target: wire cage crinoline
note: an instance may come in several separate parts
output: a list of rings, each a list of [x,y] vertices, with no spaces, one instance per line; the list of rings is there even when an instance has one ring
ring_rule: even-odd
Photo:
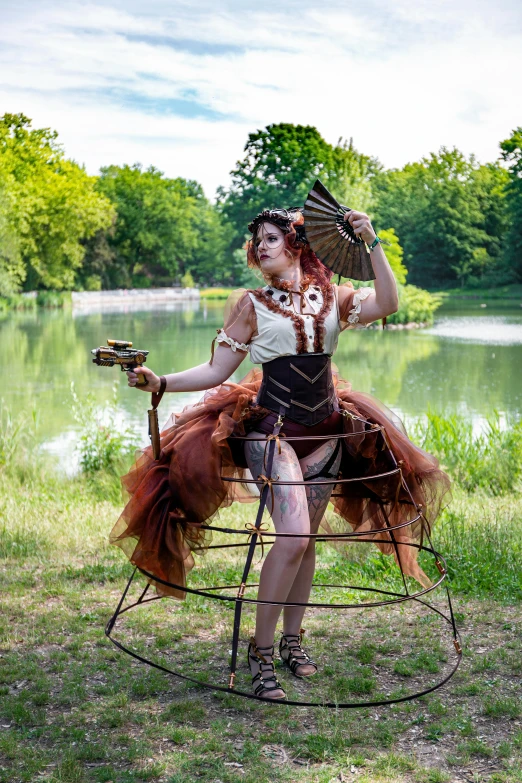
[[[443,556],[434,548],[430,534],[430,526],[424,515],[422,506],[417,505],[390,446],[383,426],[365,420],[347,411],[342,413],[361,422],[375,432],[381,432],[393,467],[390,471],[358,477],[295,481],[281,481],[272,475],[276,444],[283,422],[280,414],[271,436],[248,439],[266,442],[266,473],[256,479],[235,478],[222,476],[222,480],[256,485],[260,487],[259,503],[255,523],[241,530],[204,524],[205,529],[233,536],[249,536],[247,542],[224,544],[211,544],[206,549],[248,548],[240,584],[211,586],[199,589],[168,582],[142,568],[134,569],[115,610],[105,628],[105,634],[115,646],[138,661],[189,683],[215,691],[231,694],[252,700],[290,706],[317,707],[340,709],[380,706],[408,701],[429,694],[447,683],[457,670],[462,658],[462,649],[447,581],[447,567]],[[451,639],[454,659],[440,680],[415,692],[365,701],[309,701],[289,698],[274,700],[235,687],[240,630],[243,607],[247,605],[301,606],[330,610],[387,607],[406,604],[412,602],[438,616]],[[259,586],[248,582],[256,547],[274,543],[277,538],[306,538],[321,542],[330,541],[369,542],[375,534],[381,536],[385,532],[393,547],[402,580],[403,591],[385,590],[377,587],[314,583],[312,587],[380,594],[381,600],[348,603],[264,601],[246,596],[246,589]],[[114,634],[118,619],[131,609],[163,599],[163,595],[147,596],[151,581],[175,590],[233,606],[233,623],[228,680],[228,684],[211,683],[191,675],[182,673],[142,655],[116,638]],[[266,539],[267,534],[262,527],[263,515],[273,486],[328,484],[335,486],[347,482],[370,481],[397,476],[410,499],[414,513],[412,518],[396,525],[391,525],[385,514],[386,528],[328,534],[322,533],[297,534],[270,532],[270,543]],[[409,546],[432,556],[439,575],[437,579],[428,586],[413,592],[409,590],[401,562],[399,547]],[[408,526],[420,521],[422,536],[420,543],[397,542],[395,532]],[[285,442],[313,439],[319,441],[350,438],[361,433],[344,432],[337,434],[285,437]],[[125,603],[135,576],[139,571],[148,581],[137,600]],[[446,604],[444,611],[427,600],[427,596],[441,586],[445,589]],[[236,591],[234,596],[225,593],[229,590]],[[240,440],[246,440],[245,436],[233,436]]]

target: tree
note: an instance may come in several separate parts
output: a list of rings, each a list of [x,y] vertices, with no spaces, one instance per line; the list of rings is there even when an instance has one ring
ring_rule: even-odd
[[[183,261],[182,268],[185,272],[190,273],[196,283],[206,286],[213,285],[233,285],[242,283],[243,267],[239,265],[230,250],[232,235],[232,227],[214,206],[206,199],[202,187],[194,181],[186,182],[187,191],[196,203],[195,221],[192,226],[195,239],[194,252]]]
[[[506,189],[507,205],[509,216],[509,228],[506,235],[505,246],[505,258],[507,263],[521,281],[522,277],[522,125],[513,131],[511,136],[500,143],[502,160],[509,164],[509,182]]]
[[[506,217],[503,193],[507,173],[497,164],[479,165],[472,155],[469,159],[456,149],[442,148],[437,155],[433,154],[417,163],[408,164],[401,170],[393,170],[379,173],[374,180],[374,191],[376,200],[377,226],[393,226],[404,249],[405,262],[412,283],[432,287],[458,282],[462,284],[492,277],[500,262],[500,247],[506,227]]]
[[[331,161],[328,171],[323,172],[325,183],[339,202],[356,210],[366,212],[371,212],[373,203],[372,192],[372,179],[382,168],[380,163],[375,159],[359,153],[354,147],[352,137],[348,143],[341,138],[336,147],[332,148]]]
[[[392,228],[387,230],[383,229],[379,231],[379,237],[388,243],[385,247],[386,256],[398,284],[406,284],[407,270],[402,261],[403,257],[403,250],[400,244],[397,236],[395,230]]]
[[[66,159],[57,140],[57,134],[49,129],[31,129],[31,120],[24,115],[5,114],[0,120],[0,181],[9,195],[10,207],[10,224],[19,241],[20,253],[24,263],[26,288],[73,288],[76,271],[82,264],[85,249],[82,241],[111,224],[113,213],[110,203],[95,190],[96,178],[88,176],[83,168],[74,162]]]
[[[90,238],[84,241],[85,252],[81,268],[77,271],[76,281],[79,288],[86,290],[114,289],[120,287],[123,281],[127,281],[127,271],[125,265],[120,262],[115,251],[109,243],[109,239],[114,235],[114,223],[107,229],[100,229]]]
[[[12,224],[11,212],[8,194],[4,190],[0,190],[0,297],[9,296],[19,291],[25,278],[25,270],[20,251],[20,241]]]
[[[162,282],[171,282],[180,272],[180,262],[194,249],[195,239],[190,230],[191,217],[195,207],[193,200],[183,197],[183,181],[166,179],[154,166],[144,171],[140,165],[102,167],[98,188],[114,204],[117,215],[113,235],[108,238],[108,242],[115,252],[119,267],[125,276],[120,282],[120,286],[125,287],[132,284],[145,285],[156,277]]]
[[[325,185],[331,187],[339,201],[347,200],[349,206],[357,208],[368,208],[370,201],[369,179],[377,168],[376,162],[356,151],[351,141],[347,144],[341,139],[335,148],[325,141],[315,127],[281,123],[267,126],[264,130],[249,134],[244,158],[238,162],[231,173],[232,183],[228,189],[222,188],[218,189],[218,204],[224,216],[234,227],[233,249],[239,247],[244,243],[248,223],[257,213],[267,208],[302,206],[315,179],[320,176]]]
[[[205,197],[202,188],[198,183],[180,178],[170,179],[154,167],[143,170],[139,163],[132,166],[111,166],[103,168],[97,188],[114,203],[117,214],[114,231],[106,237],[108,244],[115,253],[114,264],[119,273],[118,286],[137,285],[170,284],[190,271],[196,281],[208,284],[221,281],[226,262],[225,251],[229,241],[222,219]]]

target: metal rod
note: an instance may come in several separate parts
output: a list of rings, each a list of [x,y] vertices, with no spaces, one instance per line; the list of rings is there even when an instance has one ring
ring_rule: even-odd
[[[246,585],[256,546],[258,534],[253,531],[244,567],[241,582],[241,587],[235,600],[235,604],[230,669],[229,689],[233,689],[236,671],[238,646],[244,590]],[[255,530],[259,529],[268,497],[269,487],[268,482],[264,482],[264,486],[260,496],[260,500],[255,522]],[[268,453],[266,465],[266,478],[271,479],[276,442],[275,439],[269,441],[268,446]],[[281,417],[279,417],[274,427],[273,435],[278,435],[281,427],[282,421]]]
[[[293,486],[327,485],[330,484],[334,485],[344,483],[348,483],[360,481],[365,482],[381,478],[385,478],[400,473],[400,467],[391,471],[381,473],[370,476],[366,476],[343,479],[339,479],[312,481],[272,481],[272,485]],[[224,481],[246,484],[263,484],[264,482],[258,479],[249,479],[230,477],[220,476],[221,480]]]

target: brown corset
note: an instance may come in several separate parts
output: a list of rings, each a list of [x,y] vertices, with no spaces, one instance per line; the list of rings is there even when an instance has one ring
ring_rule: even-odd
[[[331,360],[329,354],[319,353],[308,353],[279,357],[263,364],[263,380],[257,398],[258,405],[278,413],[283,411],[286,418],[307,426],[314,426],[329,416],[334,410],[335,395],[331,371]]]

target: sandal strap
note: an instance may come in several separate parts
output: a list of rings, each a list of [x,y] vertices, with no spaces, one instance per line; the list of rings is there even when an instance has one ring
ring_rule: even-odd
[[[268,647],[258,647],[254,637],[251,637],[248,649],[248,661],[250,669],[250,659],[259,664],[259,669],[257,673],[252,676],[252,686],[254,689],[254,695],[262,697],[264,693],[274,690],[283,690],[281,685],[278,680],[275,671],[275,667],[273,659],[274,653],[274,646]],[[273,657],[271,662],[266,659],[265,655]]]
[[[260,671],[254,676],[252,678],[252,685],[255,695],[259,695],[263,691],[269,691],[282,689],[281,685],[278,680],[274,672],[267,678],[263,677]],[[259,680],[258,684],[256,686],[256,680]]]
[[[282,634],[279,647],[279,651],[282,659],[289,667],[293,674],[297,676],[297,669],[303,665],[311,665],[318,669],[317,665],[301,647],[302,638],[306,630],[301,628],[299,634]],[[286,658],[281,654],[288,650],[288,657]]]
[[[258,662],[262,662],[267,664],[268,662],[262,652],[263,651],[267,655],[273,657],[274,653],[274,646],[268,647],[258,647],[256,642],[255,637],[251,636],[248,651],[248,657]]]

